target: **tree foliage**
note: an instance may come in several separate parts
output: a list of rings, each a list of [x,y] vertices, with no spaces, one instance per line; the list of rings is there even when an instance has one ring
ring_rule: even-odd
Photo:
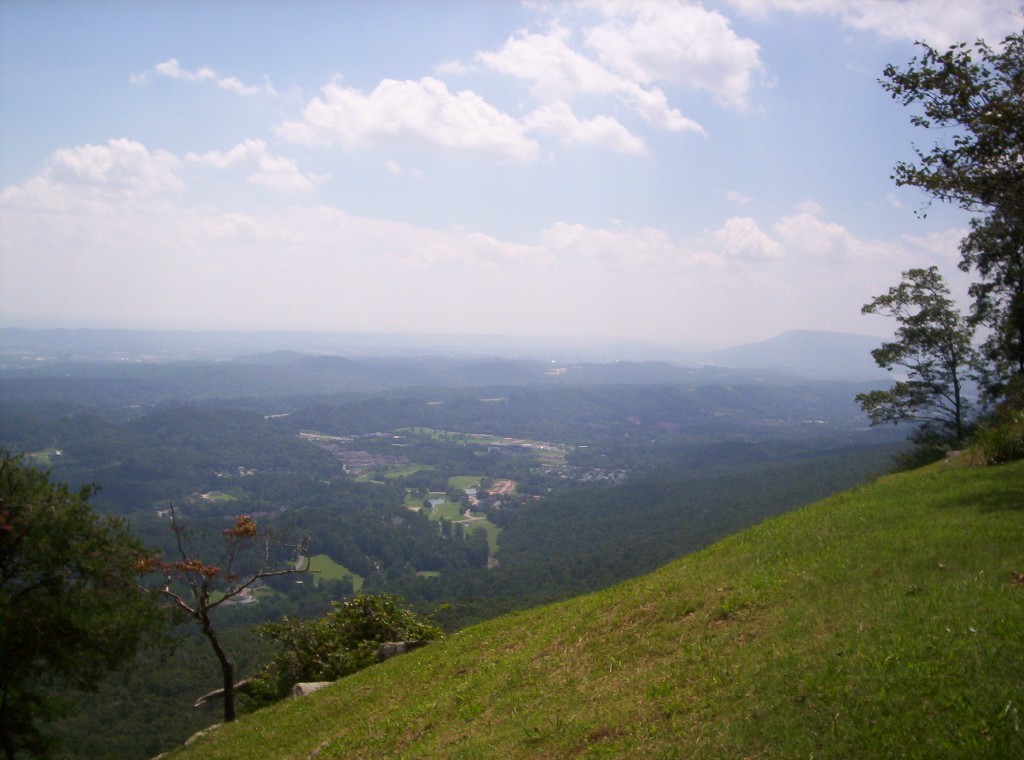
[[[876,362],[883,369],[903,368],[908,379],[899,381],[888,390],[858,394],[857,400],[874,424],[916,422],[921,425],[915,437],[920,442],[936,438],[960,442],[966,431],[970,404],[965,395],[964,382],[971,374],[977,360],[972,346],[973,328],[957,310],[937,266],[926,269],[912,269],[903,273],[903,281],[862,308],[864,314],[880,314],[894,318],[898,324],[894,339],[871,352]]]
[[[195,621],[213,649],[221,669],[225,723],[236,718],[235,699],[235,666],[223,646],[211,618],[211,612],[217,607],[238,597],[260,579],[308,571],[308,559],[306,552],[308,538],[297,544],[287,546],[297,554],[294,566],[275,569],[272,549],[285,544],[267,532],[261,534],[254,519],[248,515],[238,515],[233,526],[222,531],[223,545],[217,564],[209,563],[195,557],[197,552],[189,532],[178,521],[176,514],[172,509],[172,527],[175,533],[178,558],[167,563],[155,555],[140,561],[136,567],[143,572],[159,571],[166,582],[156,590],[171,600],[177,608]],[[262,556],[257,567],[240,574],[239,566],[246,549],[261,547]]]
[[[94,690],[101,676],[130,659],[141,646],[161,633],[166,619],[154,600],[139,591],[136,563],[147,550],[129,534],[125,522],[97,514],[88,501],[96,489],[90,485],[72,493],[66,484],[54,484],[45,473],[4,452],[0,452],[0,744],[7,759],[22,751],[44,757],[51,748],[39,725],[63,714],[63,702],[53,695],[66,688]]]
[[[934,197],[980,215],[972,220],[970,234],[961,242],[961,269],[979,276],[970,291],[973,299],[972,318],[990,331],[982,350],[992,365],[987,384],[990,395],[999,396],[1013,376],[1024,376],[1024,34],[1013,34],[995,48],[980,40],[970,46],[963,42],[942,52],[920,42],[922,53],[903,70],[891,65],[885,68],[882,85],[899,103],[921,109],[910,118],[915,127],[941,130],[945,138],[926,151],[916,147],[917,161],[897,163],[894,176],[897,184],[920,187]]]
[[[399,597],[389,594],[360,594],[345,602],[335,602],[333,611],[317,619],[305,621],[288,618],[258,626],[257,633],[278,643],[281,650],[250,683],[250,693],[254,707],[284,698],[296,682],[333,680],[350,674],[377,662],[377,647],[383,642],[436,640],[443,635],[440,628],[408,609]]]

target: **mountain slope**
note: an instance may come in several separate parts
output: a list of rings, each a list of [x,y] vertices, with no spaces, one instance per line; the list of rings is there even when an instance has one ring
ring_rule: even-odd
[[[714,364],[726,367],[761,368],[778,371],[789,371],[810,377],[858,380],[868,380],[888,377],[887,373],[876,365],[871,355],[872,350],[879,347],[883,340],[871,336],[808,330],[795,330],[782,333],[768,340],[721,350],[708,355],[704,358]]]
[[[754,527],[641,578],[589,596],[492,620],[348,678],[308,698],[282,703],[210,734],[173,756],[201,758],[285,757],[352,758],[407,757],[469,758],[604,757],[972,757],[1024,757],[1024,586],[1012,581],[1024,568],[1024,462],[996,468],[970,469],[943,465],[887,478]]]

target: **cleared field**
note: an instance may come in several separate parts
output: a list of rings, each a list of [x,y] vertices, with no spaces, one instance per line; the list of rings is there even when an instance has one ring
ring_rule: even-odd
[[[51,456],[53,452],[50,450],[42,450],[44,451],[32,452],[27,452],[24,457],[33,464],[39,467],[49,467],[53,464]]]
[[[201,497],[204,501],[216,502],[218,503],[236,501],[238,498],[230,494],[219,491],[213,491],[202,494]]]
[[[343,566],[335,562],[326,554],[310,556],[310,567],[315,583],[319,583],[320,580],[344,580],[351,577],[354,591],[358,592],[363,584],[363,577],[347,569]]]
[[[464,508],[461,503],[453,502],[447,502],[434,508],[429,516],[431,520],[436,520],[445,519],[453,521],[462,519],[462,511]]]
[[[466,476],[453,476],[448,479],[448,484],[450,488],[462,490],[469,488],[476,488],[479,484],[482,476],[474,475],[468,475]]]
[[[409,465],[399,466],[387,469],[384,473],[385,478],[390,479],[408,476],[424,470],[430,470],[434,469],[432,465],[410,464]]]
[[[489,557],[493,558],[496,554],[498,550],[498,545],[497,540],[501,529],[495,524],[485,518],[480,520],[475,520],[466,524],[467,528],[471,530],[483,530],[486,532],[489,550]],[[475,518],[480,513],[471,513]]]

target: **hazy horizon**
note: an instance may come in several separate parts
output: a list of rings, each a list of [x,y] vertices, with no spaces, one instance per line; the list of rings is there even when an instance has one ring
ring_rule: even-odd
[[[1018,0],[870,2],[866,0],[671,2],[207,3],[7,0],[0,10],[0,327],[347,333],[641,343],[679,349],[738,346],[802,328],[870,336],[890,331],[884,320],[860,316],[860,306],[895,283],[905,268],[938,264],[958,294],[967,288],[956,266],[968,216],[938,204],[919,217],[926,195],[892,184],[892,166],[934,137],[909,125],[911,113],[890,98],[877,82],[886,63],[903,65],[916,54],[916,38],[940,47],[982,37],[994,44],[1021,26]]]

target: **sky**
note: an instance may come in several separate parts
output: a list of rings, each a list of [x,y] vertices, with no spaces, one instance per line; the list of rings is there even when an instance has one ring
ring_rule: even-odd
[[[891,99],[878,82],[887,63],[903,66],[916,55],[915,39],[937,47],[982,38],[994,43],[1024,27],[1020,0],[786,0],[530,2],[265,0],[192,2],[5,0],[0,3],[0,326],[495,335],[643,341],[681,347],[735,346],[798,328],[885,335],[893,325],[860,313],[861,306],[899,282],[903,270],[937,264],[958,294],[967,286],[956,265],[969,218],[959,209],[933,204],[920,190],[894,186],[892,168],[943,136],[910,126],[911,111]]]

